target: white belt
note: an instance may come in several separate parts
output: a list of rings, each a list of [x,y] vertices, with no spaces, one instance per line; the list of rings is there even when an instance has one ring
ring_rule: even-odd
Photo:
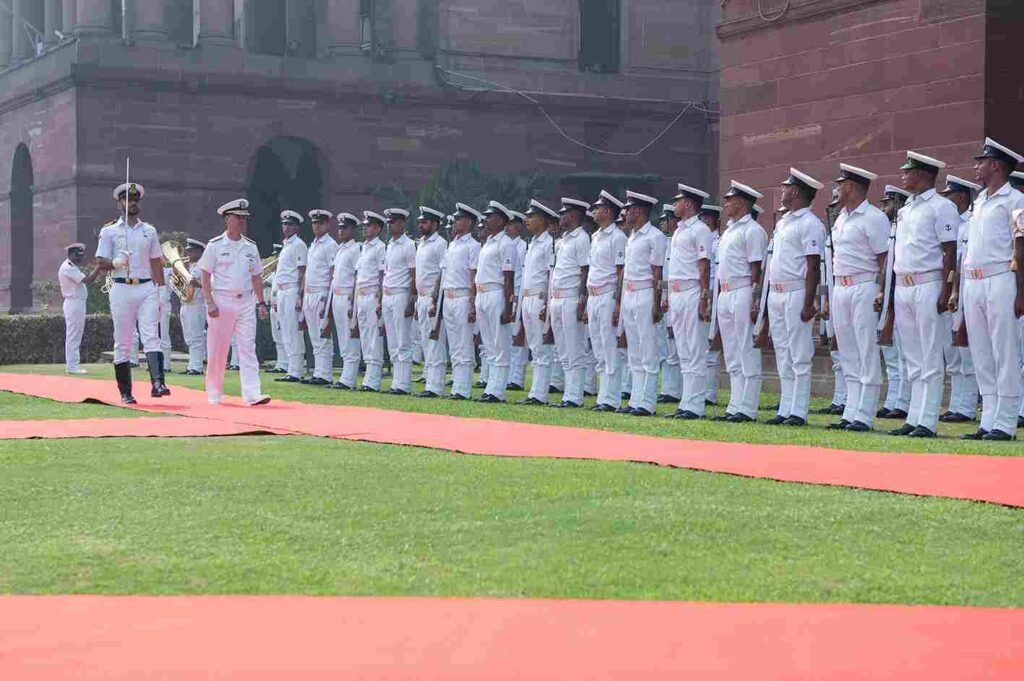
[[[288,290],[297,286],[297,283],[282,283],[280,282],[276,284],[278,290]]]
[[[410,289],[406,287],[383,287],[383,294],[386,296],[390,296],[408,294],[410,291]]]
[[[616,284],[609,284],[602,286],[588,286],[587,288],[589,296],[599,296],[614,292],[616,289]]]
[[[802,281],[788,281],[784,282],[770,283],[770,291],[778,293],[786,293],[804,290],[806,286],[806,283]]]
[[[978,280],[986,278],[1011,271],[1011,263],[997,263],[978,268],[963,267],[963,273],[967,279]]]
[[[310,295],[323,293],[329,291],[329,287],[306,287],[305,293]]]
[[[212,293],[231,297],[232,298],[242,299],[245,296],[253,295],[251,291],[225,290],[221,289],[213,289]]]
[[[624,287],[626,291],[635,292],[654,288],[653,280],[648,280],[646,281],[636,281],[638,282],[628,281],[624,281]]]
[[[941,280],[942,278],[942,270],[934,270],[929,272],[906,274],[898,274],[895,278],[895,284],[899,287],[910,287]]]
[[[491,283],[486,284],[482,284],[476,285],[476,289],[477,293],[484,293],[498,291],[502,290],[504,288],[503,284]]]
[[[523,289],[523,298],[532,297],[542,297],[546,295],[547,289],[541,288],[543,289]]]
[[[735,277],[737,278],[727,279],[720,282],[720,287],[722,292],[728,292],[750,287],[752,285],[752,281],[750,277]]]
[[[418,296],[432,296],[434,289],[434,285],[429,287],[421,287],[417,288]]]
[[[471,289],[467,288],[446,288],[444,291],[444,297],[448,299],[453,299],[465,297],[469,297],[471,294]]]
[[[368,295],[375,294],[379,288],[378,286],[365,286],[363,287],[359,287],[355,290],[358,296],[364,296]]]
[[[669,280],[668,285],[669,291],[677,293],[686,291],[697,288],[700,286],[699,280],[689,279],[687,280]]]
[[[837,275],[834,277],[836,286],[844,287],[848,287],[863,283],[874,282],[876,277],[875,273],[866,272],[853,275],[843,276]]]
[[[332,290],[335,296],[349,296],[352,289],[351,287],[336,287]]]
[[[555,299],[562,299],[579,298],[579,289],[552,289],[550,298]]]

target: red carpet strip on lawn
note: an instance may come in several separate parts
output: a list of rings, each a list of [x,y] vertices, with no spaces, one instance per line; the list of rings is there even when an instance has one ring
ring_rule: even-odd
[[[745,604],[663,602],[392,598],[234,597],[192,597],[15,596],[0,598],[0,678],[24,681],[67,679],[466,679],[576,679],[671,680],[688,679],[889,679],[905,681],[1024,679],[1024,610],[897,606]]]
[[[252,409],[233,402],[211,407],[201,391],[175,387],[173,396],[156,401],[145,397],[139,409],[247,425],[274,430],[352,440],[417,446],[473,454],[502,456],[633,461],[783,481],[843,486],[926,496],[957,498],[1024,507],[1024,457],[930,454],[888,454],[786,445],[759,445],[661,438],[586,429],[352,407],[276,402]],[[0,389],[67,402],[94,401],[117,403],[113,383],[68,377],[0,374]]]
[[[0,421],[0,440],[118,437],[190,437],[277,434],[269,430],[231,422],[167,417],[142,417],[138,418],[96,418],[76,420],[28,420]]]

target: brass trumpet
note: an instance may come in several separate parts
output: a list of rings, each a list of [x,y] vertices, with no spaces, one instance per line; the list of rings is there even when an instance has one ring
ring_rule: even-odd
[[[162,244],[162,250],[164,257],[172,271],[171,278],[167,283],[182,302],[191,302],[196,290],[191,286],[192,276],[186,264],[183,247],[178,243],[171,240]]]
[[[101,292],[105,294],[109,294],[112,288],[113,284],[113,278],[112,273],[108,271],[101,286]]]

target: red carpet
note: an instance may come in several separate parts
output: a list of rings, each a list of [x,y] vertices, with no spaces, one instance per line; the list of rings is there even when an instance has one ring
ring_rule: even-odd
[[[265,597],[113,597],[91,596],[23,597],[0,597],[0,678],[22,681],[61,679],[465,679],[625,679],[757,679],[888,679],[907,681],[1024,679],[1024,610],[838,605],[728,604],[671,602]]]
[[[169,417],[143,417],[139,418],[96,418],[77,420],[36,420],[0,421],[0,440],[117,437],[189,437],[272,434],[269,430],[229,422]]]
[[[756,445],[660,438],[584,429],[350,407],[314,405],[276,401],[264,407],[252,408],[231,404],[208,406],[203,392],[175,387],[173,396],[159,400],[144,399],[141,409],[246,425],[273,430],[353,440],[418,446],[473,454],[632,461],[784,481],[843,486],[918,495],[967,499],[1024,507],[1024,457],[1009,457],[927,454],[885,454],[798,446]],[[70,377],[0,374],[0,389],[68,402],[90,400],[111,402],[114,389],[111,383]]]

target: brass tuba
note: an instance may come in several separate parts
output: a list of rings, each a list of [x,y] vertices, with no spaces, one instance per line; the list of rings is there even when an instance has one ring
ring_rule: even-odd
[[[162,250],[164,257],[172,271],[171,278],[167,283],[182,302],[191,302],[196,290],[191,286],[192,276],[185,262],[184,252],[179,242],[169,241],[162,244]]]
[[[267,284],[269,277],[275,273],[278,261],[278,257],[264,258],[261,276],[262,280],[265,286]]]

